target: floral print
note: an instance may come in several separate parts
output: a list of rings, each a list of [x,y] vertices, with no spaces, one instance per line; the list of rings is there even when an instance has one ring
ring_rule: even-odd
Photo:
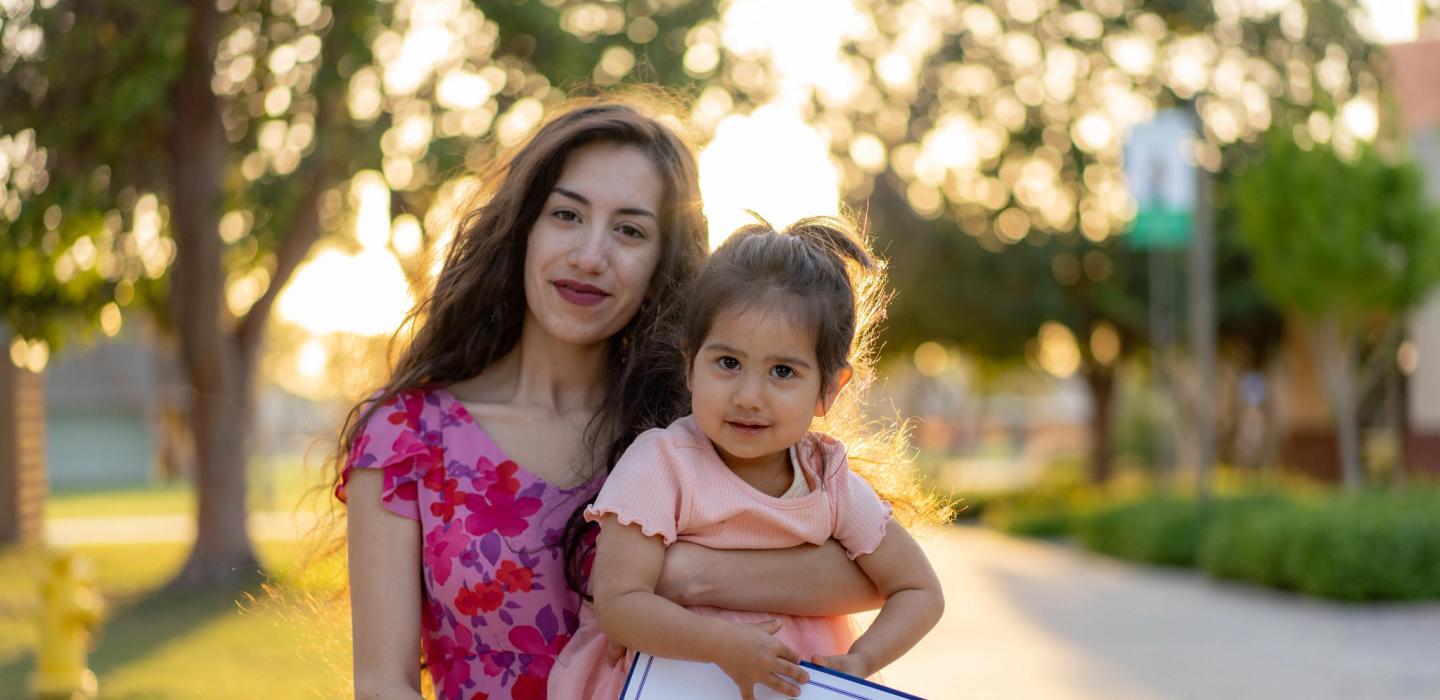
[[[347,463],[346,480],[352,468],[382,469],[382,505],[389,511],[420,522],[422,537],[422,651],[438,698],[537,700],[545,698],[547,680],[555,660],[577,628],[580,599],[565,586],[560,536],[569,514],[598,488],[599,481],[564,490],[522,469],[499,450],[458,401],[444,389],[403,392],[375,411],[354,443]],[[344,479],[335,494],[345,501]]]

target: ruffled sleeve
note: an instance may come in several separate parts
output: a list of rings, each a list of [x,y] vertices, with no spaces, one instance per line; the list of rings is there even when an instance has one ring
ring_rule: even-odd
[[[674,542],[687,515],[691,480],[691,473],[667,430],[655,429],[640,435],[624,453],[607,479],[594,504],[586,509],[584,514],[587,521],[597,521],[607,514],[614,514],[622,524],[639,526],[646,536],[660,536],[667,547]]]
[[[821,440],[821,448],[825,453],[827,484],[835,516],[833,538],[844,546],[848,557],[852,560],[875,551],[883,539],[888,522],[892,517],[892,507],[881,499],[865,479],[850,469],[843,445],[825,435]]]
[[[437,445],[429,445],[422,438],[422,413],[426,404],[424,396],[421,392],[404,392],[382,405],[373,412],[357,435],[347,459],[341,482],[334,493],[341,502],[347,502],[346,484],[353,469],[383,469],[382,504],[387,510],[410,519],[419,520],[418,489],[428,472],[443,465],[442,449]]]

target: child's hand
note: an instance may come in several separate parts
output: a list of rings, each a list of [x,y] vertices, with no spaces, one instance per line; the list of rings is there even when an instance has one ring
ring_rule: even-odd
[[[820,666],[859,678],[865,678],[872,674],[867,663],[860,655],[851,653],[842,655],[826,656],[815,655],[811,661]]]
[[[800,690],[798,686],[808,681],[808,673],[798,665],[798,654],[773,636],[781,627],[780,621],[772,619],[764,622],[734,625],[729,639],[723,640],[721,656],[714,660],[736,684],[743,700],[754,700],[754,685],[758,683],[790,697],[798,696]]]

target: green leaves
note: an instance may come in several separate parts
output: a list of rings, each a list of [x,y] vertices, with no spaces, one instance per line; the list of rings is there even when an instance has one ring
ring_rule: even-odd
[[[1419,171],[1411,164],[1390,165],[1371,147],[1362,148],[1353,162],[1341,158],[1326,144],[1303,149],[1283,130],[1268,133],[1260,159],[1237,179],[1235,191],[1240,236],[1255,259],[1255,271],[1263,287],[1283,305],[1311,318],[1331,311],[1350,324],[1385,317],[1415,305],[1440,279],[1440,220],[1424,201]]]

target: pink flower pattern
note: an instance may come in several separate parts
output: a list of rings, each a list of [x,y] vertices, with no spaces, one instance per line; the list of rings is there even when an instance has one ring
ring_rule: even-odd
[[[577,628],[580,600],[565,584],[559,534],[573,508],[599,488],[599,480],[573,489],[560,489],[525,470],[504,455],[448,390],[406,391],[376,410],[354,444],[348,460],[345,478],[356,468],[382,469],[382,504],[387,510],[420,522],[422,535],[422,577],[424,592],[421,609],[423,655],[438,698],[544,700],[547,679],[556,659]],[[345,501],[343,480],[335,495]]]

